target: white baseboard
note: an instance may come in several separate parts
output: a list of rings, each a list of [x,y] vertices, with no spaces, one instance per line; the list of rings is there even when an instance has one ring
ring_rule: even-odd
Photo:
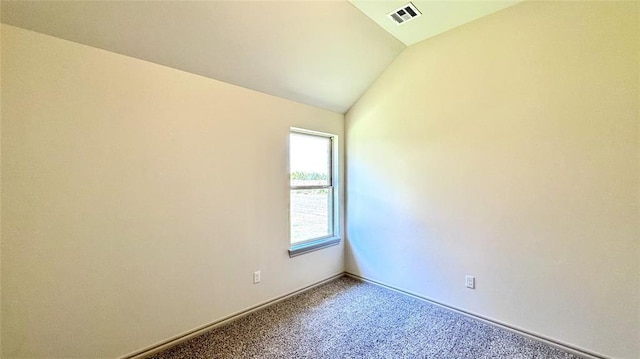
[[[284,295],[274,298],[232,314],[223,318],[178,335],[163,341],[118,358],[121,359],[141,359],[157,353],[166,350],[183,342],[198,336],[208,331],[226,324],[230,322],[241,318],[247,315],[272,305],[286,299],[342,277],[346,274],[343,272],[332,276]]]
[[[567,343],[538,334],[523,329],[497,320],[486,317],[449,305],[437,301],[410,291],[397,288],[388,284],[351,273],[345,271],[344,275],[355,279],[377,285],[402,294],[410,296],[437,306],[466,316],[509,331],[546,344],[588,359],[611,359],[611,358]]]

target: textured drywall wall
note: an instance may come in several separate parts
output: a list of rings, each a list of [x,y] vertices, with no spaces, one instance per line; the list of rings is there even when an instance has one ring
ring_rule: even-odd
[[[288,255],[288,139],[290,126],[343,135],[343,115],[303,105],[158,65],[9,26],[2,25],[2,318],[3,358],[112,358],[130,353],[344,271],[343,246],[336,246],[291,259]],[[262,270],[262,283],[252,285],[252,272]]]
[[[406,49],[346,115],[348,178],[348,245],[345,253],[347,270],[579,348],[617,358],[640,358],[639,264],[640,228],[639,161],[639,35],[638,2],[525,2]],[[476,275],[477,287],[474,291],[464,287],[464,274]]]

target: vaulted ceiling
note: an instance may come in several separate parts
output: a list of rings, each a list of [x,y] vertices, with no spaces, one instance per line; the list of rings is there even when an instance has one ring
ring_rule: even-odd
[[[403,8],[410,0],[386,0],[382,1],[362,0],[348,0],[355,6],[386,30],[405,44],[409,46],[452,29],[461,25],[514,5],[524,0],[442,0],[438,1],[430,0],[414,0],[410,2],[421,12],[421,16],[415,18],[408,22],[398,25],[386,15],[394,10]]]
[[[378,76],[406,46],[516,3],[518,1],[413,1],[425,15],[399,26],[395,25],[385,15],[408,1],[330,1],[326,0],[304,1],[12,1],[2,0],[2,22],[8,24],[186,71],[280,97],[342,113],[346,112]]]

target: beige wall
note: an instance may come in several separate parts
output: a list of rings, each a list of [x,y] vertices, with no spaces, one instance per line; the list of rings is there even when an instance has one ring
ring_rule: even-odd
[[[617,358],[640,358],[640,292],[639,245],[640,232],[639,97],[639,2],[526,2],[407,48],[347,114],[348,229],[347,270],[519,328],[581,348]],[[476,275],[477,290],[464,289],[464,274]]]
[[[2,30],[2,318],[3,358],[21,357],[38,358],[104,358],[124,355],[321,280],[343,271],[343,247],[336,246],[292,259],[288,257],[288,201],[287,144],[290,125],[343,135],[343,116],[139,60],[3,25]],[[252,271],[262,270],[262,284],[252,285]]]

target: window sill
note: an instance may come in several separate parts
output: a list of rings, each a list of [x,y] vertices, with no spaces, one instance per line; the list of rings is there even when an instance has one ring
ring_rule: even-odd
[[[342,238],[339,237],[329,237],[294,245],[288,250],[290,258],[294,257],[311,252],[339,244]]]

